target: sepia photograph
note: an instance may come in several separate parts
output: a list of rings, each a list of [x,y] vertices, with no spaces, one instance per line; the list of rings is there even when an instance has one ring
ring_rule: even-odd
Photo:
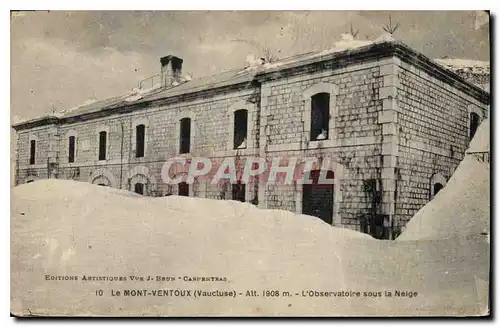
[[[10,11],[10,315],[16,317],[489,317],[491,313],[490,220],[490,101],[491,17],[489,11],[283,11],[45,11]]]

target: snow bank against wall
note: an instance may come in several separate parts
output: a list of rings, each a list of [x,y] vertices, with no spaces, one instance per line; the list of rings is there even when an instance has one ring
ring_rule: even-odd
[[[40,180],[13,188],[11,212],[11,312],[20,315],[76,315],[215,316],[300,316],[435,315],[478,314],[482,312],[477,306],[479,294],[476,279],[487,280],[488,266],[484,244],[470,241],[457,243],[380,241],[351,230],[334,228],[313,217],[277,210],[261,210],[247,203],[170,196],[162,198],[144,197],[125,191],[68,180]],[[234,291],[242,294],[235,297],[207,297],[203,298],[164,296],[112,297],[111,290],[145,290]],[[126,276],[127,282],[81,281],[83,276]],[[220,277],[223,281],[195,282],[183,280],[187,277]],[[74,281],[46,280],[46,276],[77,276],[81,280]],[[395,290],[416,296],[383,297],[385,291]],[[129,279],[133,276],[152,276],[152,281],[134,282]],[[158,281],[156,276],[173,277],[175,281]],[[339,292],[357,292],[359,296],[343,296]],[[247,291],[256,291],[259,296],[246,296]],[[96,296],[96,290],[103,290],[103,296]],[[261,292],[272,291],[267,298]]]
[[[398,237],[397,241],[429,239],[446,239],[460,237],[470,237],[490,232],[490,168],[488,162],[482,162],[472,156],[466,156],[443,189],[436,195],[434,199],[417,212],[407,225],[404,232]]]

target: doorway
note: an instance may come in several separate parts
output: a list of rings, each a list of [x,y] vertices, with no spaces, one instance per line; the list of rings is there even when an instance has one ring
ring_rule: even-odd
[[[326,174],[327,181],[321,182],[319,179],[321,170],[314,170],[310,172],[309,179],[313,182],[310,184],[303,184],[302,201],[302,214],[309,215],[322,219],[325,222],[331,225],[333,223],[334,201],[334,183],[331,181],[334,177],[334,172],[329,170]]]

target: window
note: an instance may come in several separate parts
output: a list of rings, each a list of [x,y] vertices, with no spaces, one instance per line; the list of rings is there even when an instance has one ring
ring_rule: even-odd
[[[328,139],[329,123],[330,93],[319,93],[311,96],[311,120],[310,141],[316,141]]]
[[[189,196],[189,184],[185,183],[186,182],[182,182],[178,184],[178,195],[181,196]]]
[[[234,111],[234,136],[233,149],[247,148],[247,134],[248,128],[248,111],[244,109]]]
[[[433,196],[434,196],[444,187],[443,184],[439,183],[435,183],[433,189]]]
[[[241,202],[245,202],[245,197],[246,185],[240,182],[239,182],[235,184],[232,184],[232,200],[240,201]]]
[[[145,125],[141,124],[136,126],[136,156],[137,158],[144,157],[145,143]]]
[[[99,134],[99,160],[106,160],[106,152],[107,132],[105,131],[101,131]]]
[[[136,193],[143,195],[144,193],[144,184],[142,183],[136,183],[134,187],[135,194]]]
[[[189,118],[184,118],[180,120],[180,144],[179,153],[181,154],[190,152],[191,126],[191,119]]]
[[[75,136],[70,136],[68,140],[69,140],[69,145],[68,149],[69,149],[68,157],[68,161],[69,163],[73,163],[75,159]]]
[[[36,140],[31,140],[30,143],[30,157],[29,161],[30,165],[34,165],[35,163],[36,145]]]
[[[470,133],[469,138],[471,141],[476,132],[479,125],[480,119],[479,115],[477,113],[473,112],[471,112],[470,115],[470,129],[469,127]]]

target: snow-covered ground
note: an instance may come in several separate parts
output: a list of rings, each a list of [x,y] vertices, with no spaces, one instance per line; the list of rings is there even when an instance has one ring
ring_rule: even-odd
[[[11,311],[16,314],[55,315],[158,315],[263,316],[428,315],[478,314],[483,312],[477,303],[484,303],[486,294],[484,288],[488,275],[488,245],[483,238],[399,242],[379,241],[358,232],[332,227],[315,218],[279,210],[261,210],[247,203],[172,196],[160,198],[143,197],[130,192],[80,182],[60,180],[42,180],[14,187],[12,192],[11,247]],[[243,293],[235,298],[150,297],[111,297],[111,290],[158,289],[219,291],[232,290]],[[182,278],[173,282],[45,281],[45,275],[84,275],[97,276],[160,276]],[[302,297],[311,290],[336,292],[345,291],[360,292],[360,297]],[[227,278],[226,282],[191,282],[182,280],[183,276],[218,276]],[[418,292],[416,297],[383,297],[387,290],[394,295],[395,290]],[[280,297],[262,297],[264,290],[280,291]],[[246,297],[246,291],[256,290],[259,297]],[[103,290],[103,296],[95,296],[98,289]],[[290,292],[292,296],[283,296],[283,292]]]

